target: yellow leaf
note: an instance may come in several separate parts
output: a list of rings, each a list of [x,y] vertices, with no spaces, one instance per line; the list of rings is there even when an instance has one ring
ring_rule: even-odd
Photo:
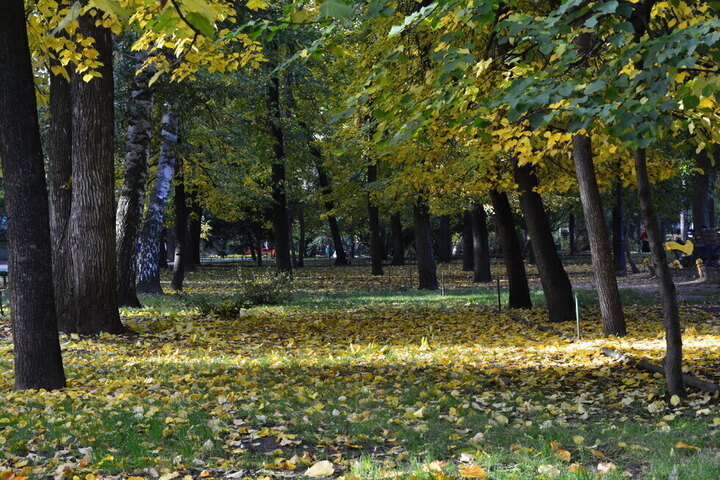
[[[309,468],[304,474],[310,477],[328,477],[334,473],[334,466],[330,461],[324,460],[316,463]]]
[[[617,469],[617,467],[614,463],[610,462],[607,462],[603,463],[598,463],[597,467],[598,473],[601,477]]]
[[[556,453],[559,458],[564,461],[569,462],[571,458],[571,453],[567,450],[562,449],[558,449],[557,448]]]
[[[674,406],[676,406],[680,404],[680,399],[678,395],[673,395],[670,400],[670,403]]]
[[[687,449],[694,449],[699,450],[700,448],[695,446],[689,445],[682,442],[677,442],[675,445],[676,448]]]
[[[560,470],[556,467],[552,465],[541,465],[537,468],[538,473],[542,474],[549,478],[553,478],[557,477],[561,474]]]
[[[593,449],[590,449],[590,452],[594,455],[599,458],[605,458],[605,455],[601,452],[597,450]]]
[[[262,0],[249,0],[246,4],[247,8],[248,8],[255,11],[260,10],[264,10],[268,8],[268,3]]]
[[[466,478],[476,478],[485,479],[487,476],[487,472],[479,465],[474,464],[467,467],[460,469],[460,473],[461,477]]]

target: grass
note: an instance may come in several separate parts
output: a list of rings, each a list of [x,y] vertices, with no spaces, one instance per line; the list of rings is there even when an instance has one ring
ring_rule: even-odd
[[[0,337],[0,477],[59,478],[191,477],[196,478],[298,478],[319,459],[332,461],[335,477],[350,479],[457,479],[472,466],[481,467],[491,479],[592,479],[607,467],[605,478],[668,478],[705,480],[720,477],[718,438],[720,410],[717,397],[693,391],[686,401],[674,406],[663,399],[663,379],[613,362],[597,353],[602,345],[659,362],[663,349],[660,310],[643,296],[624,294],[630,334],[624,339],[604,339],[599,333],[599,315],[590,292],[580,291],[583,343],[559,341],[557,336],[518,325],[497,311],[494,286],[473,286],[468,275],[446,266],[446,295],[417,291],[397,283],[370,278],[361,266],[337,270],[318,266],[296,274],[296,298],[287,305],[247,309],[231,320],[201,316],[185,306],[181,295],[142,296],[145,308],[123,310],[123,320],[136,332],[127,336],[61,337],[69,387],[61,392],[11,392],[12,360],[10,339]],[[686,365],[694,374],[716,380],[720,365],[720,324],[715,316],[688,305],[683,308]],[[233,268],[203,268],[187,277],[188,294],[219,298],[233,294],[238,279]],[[538,288],[533,288],[536,310],[516,313],[542,323],[545,315]],[[578,278],[588,275],[589,266],[578,263],[568,269]],[[553,325],[564,333],[572,333],[575,325]],[[390,278],[404,278],[409,266]]]

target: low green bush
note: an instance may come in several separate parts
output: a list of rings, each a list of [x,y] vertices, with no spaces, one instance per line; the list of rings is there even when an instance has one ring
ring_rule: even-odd
[[[270,269],[253,271],[248,273],[240,269],[238,273],[240,279],[239,292],[242,299],[249,305],[276,305],[289,302],[293,297],[293,290],[292,279],[290,275],[286,273],[280,273]]]

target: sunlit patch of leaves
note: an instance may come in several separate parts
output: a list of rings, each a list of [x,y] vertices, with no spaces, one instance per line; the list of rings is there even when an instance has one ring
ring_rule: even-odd
[[[169,311],[158,306],[122,312],[124,321],[134,332],[125,336],[61,336],[69,387],[61,392],[12,392],[12,356],[9,338],[0,339],[0,479],[23,477],[96,478],[121,475],[151,479],[228,477],[235,478],[287,477],[329,472],[332,477],[429,479],[464,478],[625,478],[665,478],[679,469],[683,478],[713,478],[718,472],[720,413],[717,396],[695,391],[683,402],[664,399],[662,379],[602,356],[600,349],[605,346],[659,363],[664,350],[660,309],[627,305],[629,335],[623,339],[601,337],[597,307],[582,307],[581,341],[574,341],[516,323],[503,311],[469,302],[372,303],[372,295],[366,303],[340,308],[267,307],[244,310],[230,320],[203,315],[195,309]],[[683,307],[685,363],[689,372],[715,382],[720,368],[720,322],[715,314],[696,307]],[[200,271],[195,285],[209,285],[215,294],[229,294],[237,280],[232,269]],[[546,313],[542,308],[513,314],[544,324]],[[575,324],[552,326],[567,338],[575,336]],[[349,290],[365,288],[370,279],[353,284],[346,279]]]

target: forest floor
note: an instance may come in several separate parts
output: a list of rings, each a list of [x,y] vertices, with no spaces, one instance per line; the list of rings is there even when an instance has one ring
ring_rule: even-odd
[[[622,339],[602,337],[589,264],[582,258],[566,266],[579,292],[582,340],[574,342],[575,324],[551,325],[567,338],[513,322],[504,308],[506,284],[500,280],[501,312],[497,307],[497,285],[472,285],[471,275],[454,264],[439,266],[443,292],[420,292],[413,289],[413,266],[386,268],[384,277],[370,277],[367,265],[333,268],[318,260],[295,274],[295,299],[286,305],[246,309],[232,319],[201,315],[187,300],[189,296],[216,300],[234,295],[239,282],[238,265],[207,266],[188,274],[185,293],[141,298],[146,308],[122,310],[122,319],[133,333],[117,336],[60,336],[69,388],[59,392],[12,392],[12,345],[8,318],[0,318],[0,480],[41,478],[96,479],[307,478],[308,474],[349,480],[370,479],[442,480],[460,478],[517,479],[633,479],[704,480],[720,478],[720,401],[717,395],[690,389],[687,400],[665,399],[663,378],[606,357],[599,350],[606,347],[660,364],[664,348],[661,315],[655,296],[642,289],[623,289],[629,334]],[[688,296],[682,304],[686,372],[716,383],[720,380],[720,294],[708,288],[708,295]],[[535,270],[529,267],[536,309],[511,313],[547,325]],[[493,264],[494,274],[502,275],[501,264]],[[242,276],[252,269],[245,263]]]

